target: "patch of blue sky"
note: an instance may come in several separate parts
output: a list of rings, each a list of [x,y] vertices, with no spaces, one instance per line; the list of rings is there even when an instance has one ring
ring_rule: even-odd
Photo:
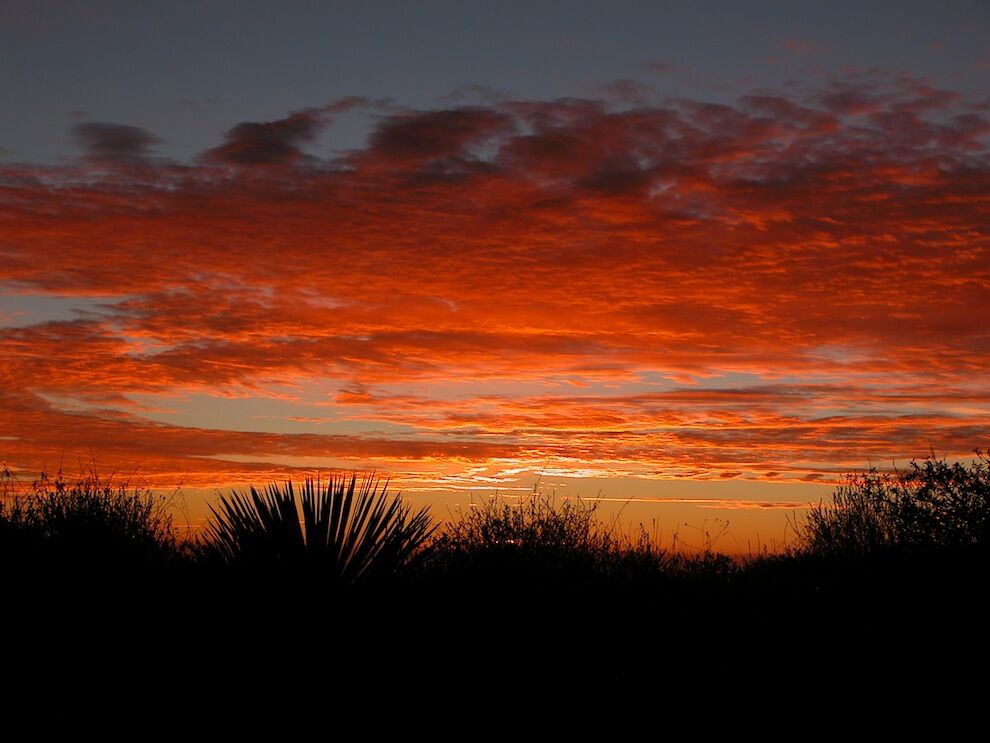
[[[107,298],[54,296],[42,294],[22,293],[9,288],[0,287],[0,328],[28,327],[32,325],[50,322],[61,322],[77,320],[91,315],[104,313],[107,308]]]
[[[334,435],[365,435],[404,436],[415,435],[416,428],[379,421],[353,420],[345,416],[351,410],[304,402],[287,401],[283,398],[249,394],[232,396],[191,393],[156,395],[141,393],[130,393],[125,396],[139,407],[141,417],[157,422],[177,426],[245,432],[290,433],[310,433]]]

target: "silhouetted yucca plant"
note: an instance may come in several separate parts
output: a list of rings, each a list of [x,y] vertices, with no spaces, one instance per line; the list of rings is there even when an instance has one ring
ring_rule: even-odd
[[[292,481],[280,486],[272,483],[261,492],[252,487],[247,495],[234,491],[230,497],[222,497],[205,530],[203,548],[206,554],[233,565],[261,567],[306,566],[318,569],[341,583],[352,583],[369,577],[391,574],[401,567],[429,536],[435,528],[427,506],[415,512],[396,495],[388,494],[388,483],[372,475],[364,477],[359,483],[356,475],[335,475],[325,482],[307,478],[298,495]]]

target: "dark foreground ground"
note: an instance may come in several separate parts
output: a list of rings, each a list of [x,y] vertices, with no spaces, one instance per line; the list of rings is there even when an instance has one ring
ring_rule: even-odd
[[[426,517],[398,511],[378,523],[399,529],[380,531],[329,516],[362,513],[354,478],[335,480],[320,494],[307,484],[311,512],[301,515],[291,487],[222,502],[225,512],[201,541],[180,544],[152,497],[92,480],[41,482],[31,499],[9,501],[0,532],[0,680],[42,707],[51,694],[95,697],[89,708],[113,713],[122,701],[170,720],[187,704],[233,718],[222,706],[236,699],[238,722],[277,710],[285,720],[316,715],[361,714],[365,733],[391,717],[396,699],[423,699],[422,720],[470,709],[475,718],[459,737],[481,737],[511,709],[532,710],[555,723],[608,719],[615,710],[598,700],[604,694],[621,706],[633,697],[643,700],[634,712],[682,718],[688,709],[665,703],[671,694],[717,705],[736,696],[759,697],[769,711],[810,704],[812,711],[787,737],[809,737],[835,710],[880,712],[902,727],[943,697],[955,704],[940,724],[983,710],[990,643],[987,602],[990,531],[990,464],[980,452],[970,467],[930,459],[898,477],[872,472],[837,490],[832,503],[811,511],[799,550],[738,563],[713,553],[688,558],[644,544],[619,543],[594,521],[593,508],[534,497],[520,506],[493,502],[430,536]],[[757,734],[773,727],[768,716],[745,730]],[[65,715],[54,703],[36,721]],[[348,534],[365,535],[353,542],[325,539]],[[420,730],[425,722],[403,720],[405,730]],[[0,695],[8,710],[19,708],[9,696]],[[302,695],[313,705],[300,710]]]
[[[792,557],[761,560],[739,570],[660,576],[645,582],[582,582],[579,576],[496,575],[424,577],[343,590],[329,589],[316,575],[253,573],[189,566],[95,575],[90,571],[26,571],[7,566],[3,622],[6,672],[26,684],[92,685],[98,673],[124,685],[166,681],[179,686],[301,684],[312,675],[366,689],[424,691],[424,685],[461,686],[463,694],[513,684],[528,688],[568,689],[670,687],[738,688],[738,684],[784,684],[796,694],[837,677],[845,688],[919,684],[944,688],[984,673],[988,662],[987,565],[981,553],[867,557],[846,561]]]

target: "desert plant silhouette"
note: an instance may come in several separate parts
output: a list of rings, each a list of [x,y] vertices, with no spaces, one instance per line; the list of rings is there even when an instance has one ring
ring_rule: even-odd
[[[801,545],[807,553],[825,556],[851,556],[892,550],[928,550],[934,548],[986,548],[990,535],[990,462],[987,455],[977,449],[977,459],[968,464],[952,463],[930,456],[920,463],[912,461],[906,470],[892,473],[871,470],[865,473],[850,475],[834,494],[831,503],[822,503],[810,509],[799,535]]]
[[[486,585],[496,584],[513,589],[576,586],[586,586],[590,582],[623,582],[646,576],[656,577],[668,566],[680,568],[693,560],[670,555],[643,531],[638,540],[628,539],[597,518],[598,501],[567,498],[560,501],[535,489],[531,494],[520,496],[496,496],[486,499],[444,524],[438,536],[423,554],[423,567],[428,571],[453,579],[470,577],[472,581]]]
[[[221,497],[202,539],[202,553],[230,565],[268,569],[282,567],[312,567],[339,584],[350,584],[369,578],[395,574],[430,535],[435,527],[427,506],[414,513],[398,494],[389,495],[388,482],[368,474],[359,481],[354,473],[349,476],[334,473],[327,482],[310,478],[305,481],[298,496],[291,480],[282,485],[270,484],[262,492],[252,487],[247,495],[234,491],[230,497]]]
[[[599,562],[619,549],[619,538],[595,519],[596,503],[567,500],[558,504],[549,496],[534,491],[531,495],[512,500],[498,495],[484,501],[447,523],[431,547],[431,558],[452,567],[490,574],[506,580],[533,579],[542,574],[588,573]]]
[[[10,557],[30,557],[32,567],[56,567],[61,571],[77,572],[99,564],[101,570],[122,570],[167,562],[178,555],[168,497],[89,472],[70,482],[60,471],[53,478],[44,473],[23,494],[9,494],[0,505],[0,552]]]

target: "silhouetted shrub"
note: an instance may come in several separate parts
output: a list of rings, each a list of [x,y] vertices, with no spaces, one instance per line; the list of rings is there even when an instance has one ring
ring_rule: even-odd
[[[72,483],[59,473],[53,480],[44,475],[25,493],[13,494],[8,489],[0,503],[0,553],[20,559],[8,563],[22,570],[48,566],[66,570],[87,569],[97,565],[104,569],[118,570],[167,561],[179,554],[167,497],[155,494],[149,490],[129,487],[127,483],[117,484],[90,472]]]
[[[556,589],[626,588],[668,585],[683,578],[729,574],[736,567],[729,558],[711,553],[695,556],[667,553],[644,530],[637,541],[626,538],[596,518],[597,502],[569,499],[558,503],[551,497],[536,492],[516,500],[496,496],[461,514],[444,525],[438,536],[423,554],[419,568],[428,577],[452,586],[483,591],[494,586],[511,592]]]
[[[446,523],[431,547],[429,556],[435,566],[478,574],[493,573],[506,580],[519,580],[520,574],[529,579],[550,575],[561,576],[570,573],[589,571],[619,546],[612,532],[604,530],[594,517],[595,505],[571,499],[556,505],[549,497],[534,493],[515,502],[499,496],[485,501]]]
[[[914,550],[938,547],[965,548],[987,545],[990,526],[990,465],[986,455],[977,450],[977,459],[969,464],[951,463],[931,457],[920,463],[912,462],[904,472],[888,473],[875,470],[848,476],[846,482],[835,491],[831,503],[822,503],[810,510],[799,536],[802,548],[807,552],[820,555],[857,555],[892,549]]]
[[[427,506],[414,513],[399,495],[389,496],[386,483],[373,476],[365,477],[359,485],[355,474],[349,478],[336,474],[325,484],[307,478],[298,497],[291,481],[281,487],[272,483],[262,492],[252,487],[247,495],[235,492],[229,497],[222,497],[204,533],[200,548],[202,555],[233,566],[266,569],[289,567],[314,569],[336,582],[347,584],[369,578],[395,574],[434,529]]]

